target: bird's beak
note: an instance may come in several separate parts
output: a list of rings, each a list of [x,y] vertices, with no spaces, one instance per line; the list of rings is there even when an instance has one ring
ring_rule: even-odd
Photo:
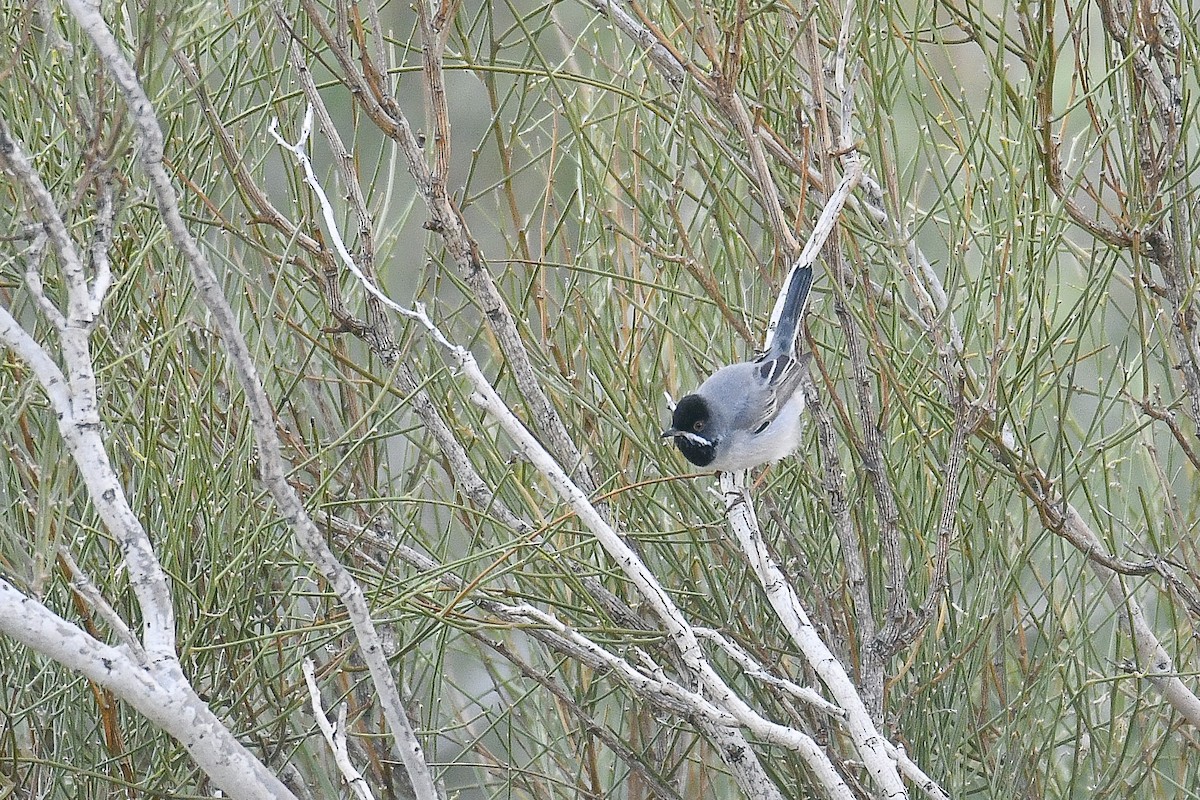
[[[660,438],[664,438],[675,437],[681,434],[682,432],[673,427],[669,427],[660,434]]]

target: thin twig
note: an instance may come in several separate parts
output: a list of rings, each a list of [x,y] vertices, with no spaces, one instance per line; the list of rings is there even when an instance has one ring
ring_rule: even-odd
[[[123,644],[127,647],[141,666],[146,667],[151,662],[141,644],[123,620],[91,580],[83,571],[73,557],[68,548],[60,544],[57,549],[58,555],[70,574],[72,590],[87,602],[109,626]]]
[[[310,108],[314,111],[319,127],[329,146],[346,192],[346,197],[357,224],[357,258],[351,258],[363,273],[373,278],[377,271],[373,220],[356,171],[353,158],[344,144],[301,54],[299,44],[293,40],[288,48],[289,60],[296,73]],[[381,304],[374,295],[366,297],[368,325],[377,350],[394,358],[395,342]],[[333,281],[329,291],[336,292],[337,282]]]
[[[397,142],[431,217],[425,227],[441,236],[444,246],[480,307],[484,319],[494,335],[521,394],[532,409],[532,422],[560,461],[568,466],[574,478],[592,495],[598,484],[585,455],[581,452],[543,388],[513,316],[497,286],[481,250],[444,183],[450,158],[449,123],[441,58],[450,20],[447,16],[454,4],[444,5],[436,16],[421,12],[426,99],[436,128],[432,143],[434,167],[428,166],[426,148],[414,133],[407,118],[394,98],[376,95],[381,86],[370,83],[321,16],[322,12],[311,0],[301,0],[307,15],[333,52],[348,86],[383,132]],[[294,28],[280,2],[274,2],[275,11],[290,36]],[[373,66],[369,71],[378,73],[380,68]]]
[[[846,718],[846,710],[826,700],[816,690],[798,685],[792,681],[772,674],[747,651],[715,629],[697,626],[695,629],[698,636],[715,643],[735,661],[749,677],[783,690],[796,699],[828,715],[840,720]]]

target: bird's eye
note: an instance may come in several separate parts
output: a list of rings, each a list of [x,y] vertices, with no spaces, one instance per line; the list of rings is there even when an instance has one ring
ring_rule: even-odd
[[[694,432],[700,432],[704,429],[706,424],[704,420],[698,420],[692,425]]]

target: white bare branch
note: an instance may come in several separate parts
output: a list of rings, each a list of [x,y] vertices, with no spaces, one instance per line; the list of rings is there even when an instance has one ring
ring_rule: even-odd
[[[334,756],[338,769],[359,800],[374,800],[374,796],[362,775],[352,763],[347,746],[345,708],[343,703],[340,708],[336,726],[329,721],[323,710],[320,689],[315,676],[315,666],[312,659],[306,658],[302,664],[302,670],[309,692],[314,717]]]
[[[21,143],[12,136],[5,120],[0,119],[0,160],[13,173],[32,202],[64,273],[68,294],[68,313],[57,317],[63,368],[22,328],[6,309],[0,309],[0,340],[9,345],[34,371],[56,411],[59,430],[80,470],[91,500],[109,530],[119,542],[143,616],[143,644],[152,661],[172,662],[176,659],[174,610],[166,580],[147,533],[129,505],[121,483],[109,459],[102,441],[95,372],[88,339],[94,322],[93,303],[78,250],[50,194]],[[40,283],[30,287],[40,292]]]
[[[230,796],[247,800],[276,800],[293,797],[283,784],[243,747],[191,688],[176,669],[164,669],[160,662],[147,669],[125,648],[114,647],[101,643],[36,600],[24,595],[10,583],[0,578],[0,632],[67,667],[80,673],[126,702],[181,743],[210,778]]]
[[[287,470],[276,431],[274,414],[236,316],[209,261],[182,218],[175,189],[162,161],[162,132],[153,106],[98,8],[85,0],[66,0],[69,9],[93,43],[125,99],[128,113],[138,133],[141,164],[149,179],[160,214],[173,241],[188,263],[193,281],[218,330],[233,371],[246,396],[256,443],[259,450],[262,478],[278,508],[306,554],[328,582],[346,610],[393,737],[395,751],[403,764],[418,800],[439,800],[434,778],[401,701],[399,691],[360,585],[338,560],[306,510],[303,501],[287,479]]]
[[[828,648],[811,622],[790,582],[771,556],[762,537],[750,494],[745,484],[745,472],[721,473],[720,482],[725,499],[730,526],[750,566],[759,580],[776,615],[813,670],[828,689],[837,705],[846,712],[845,724],[856,752],[875,783],[887,798],[903,798],[908,796],[895,761],[889,753],[886,741],[876,728],[853,682],[839,660]]]

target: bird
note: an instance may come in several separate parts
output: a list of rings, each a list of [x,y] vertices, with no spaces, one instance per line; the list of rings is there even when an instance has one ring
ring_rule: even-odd
[[[661,439],[671,438],[684,457],[698,469],[725,472],[746,470],[785,458],[797,449],[802,431],[801,415],[805,407],[805,397],[799,386],[804,364],[812,354],[796,355],[797,338],[813,280],[812,265],[805,265],[795,270],[788,285],[775,332],[766,351],[754,360],[724,366],[707,378],[694,392],[683,397],[674,409],[670,426],[661,433]]]

